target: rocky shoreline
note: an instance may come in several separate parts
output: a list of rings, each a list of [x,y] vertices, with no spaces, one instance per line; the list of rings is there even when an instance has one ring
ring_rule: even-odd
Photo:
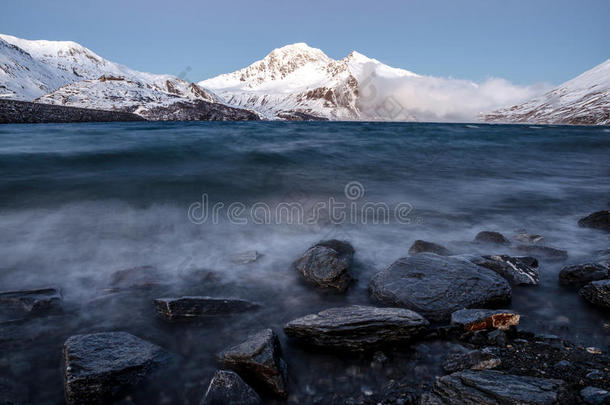
[[[67,404],[144,403],[137,395],[142,389],[158,393],[164,382],[186,378],[188,371],[174,364],[187,361],[184,354],[198,347],[185,348],[181,356],[168,342],[172,335],[193,327],[211,329],[246,317],[258,326],[244,334],[237,326],[229,330],[237,344],[229,344],[206,364],[190,365],[208,370],[206,384],[193,386],[183,396],[183,403],[218,404],[303,403],[334,404],[610,404],[610,357],[605,348],[582,346],[556,336],[535,333],[521,326],[521,317],[529,315],[510,309],[514,290],[539,287],[544,263],[565,261],[570,252],[539,244],[543,236],[522,234],[515,243],[497,232],[483,231],[471,242],[489,251],[489,255],[455,254],[435,242],[416,241],[409,251],[411,256],[400,258],[373,276],[369,283],[370,300],[350,305],[329,305],[326,309],[287,320],[281,329],[257,322],[257,313],[265,308],[260,303],[228,295],[202,296],[191,295],[180,289],[173,295],[160,295],[168,281],[152,267],[143,266],[114,273],[105,296],[98,297],[87,306],[92,313],[104,300],[125,299],[140,303],[150,316],[157,318],[156,332],[138,337],[138,318],[133,318],[131,331],[118,330],[94,320],[90,329],[67,328],[77,332],[66,337],[58,319],[70,319],[73,311],[57,288],[0,292],[0,348],[24,347],[37,352],[39,341],[64,341],[45,355],[61,366]],[[292,270],[308,287],[326,297],[340,297],[349,290],[356,275],[354,256],[357,252],[347,241],[328,240],[315,243],[294,261]],[[588,262],[564,266],[555,283],[575,290],[593,308],[610,309],[610,252],[602,251]],[[28,403],[27,390],[22,389],[22,383],[8,375],[0,377],[0,403],[15,404]],[[579,220],[579,226],[593,229],[605,238],[610,231],[610,211],[601,211]],[[314,387],[328,385],[326,370],[337,370],[344,363],[346,367],[334,381],[345,381],[319,394]],[[256,251],[234,256],[235,265],[246,266],[261,257]],[[312,367],[307,373],[295,373],[290,362],[308,356]],[[214,283],[213,273],[199,273],[187,276],[186,283]],[[516,256],[494,253],[499,246],[507,247]]]

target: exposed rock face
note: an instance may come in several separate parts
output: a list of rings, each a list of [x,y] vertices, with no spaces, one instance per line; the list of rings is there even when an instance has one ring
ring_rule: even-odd
[[[578,226],[587,228],[598,229],[606,232],[610,232],[610,212],[606,210],[602,211],[599,211],[582,218],[578,222]]]
[[[429,325],[428,321],[420,315],[412,311],[399,308],[381,308],[354,305],[352,306],[332,308],[296,319],[288,323],[284,329],[287,336],[296,338],[309,345],[328,348],[353,351],[361,351],[382,345],[408,341],[426,331]]]
[[[425,252],[434,253],[438,255],[444,256],[448,256],[453,255],[448,249],[441,245],[426,241],[420,240],[416,240],[410,248],[409,250],[409,254],[412,255]]]
[[[0,313],[22,313],[34,315],[60,309],[62,302],[62,298],[60,290],[55,288],[43,288],[45,289],[4,292],[0,293]]]
[[[581,287],[592,281],[596,281],[610,278],[610,268],[598,263],[587,263],[563,267],[559,274],[559,285]]]
[[[519,245],[516,249],[529,255],[542,258],[551,261],[562,261],[567,259],[568,255],[567,251],[554,248],[546,246],[532,245]]]
[[[507,405],[542,404],[547,405],[568,403],[566,384],[561,380],[512,375],[492,370],[474,371],[468,370],[454,373],[437,379],[431,394],[423,396],[421,404],[471,405],[490,404]]]
[[[232,107],[219,103],[211,102],[203,100],[192,100],[176,102],[167,106],[150,107],[138,113],[148,120],[161,121],[245,121],[260,120],[259,115],[252,111],[244,109]]]
[[[451,324],[463,327],[465,330],[474,331],[488,329],[495,329],[506,330],[513,326],[518,324],[520,319],[520,315],[510,310],[496,310],[474,309],[465,309],[454,312],[451,316]]]
[[[588,301],[595,305],[605,308],[610,308],[610,280],[601,280],[595,281],[589,283],[579,290],[579,294]]]
[[[247,311],[257,308],[257,304],[245,300],[237,299],[207,297],[193,296],[186,296],[178,298],[160,298],[154,300],[155,308],[159,317],[169,321],[183,321],[196,319],[201,317],[225,315]]]
[[[447,357],[443,364],[443,368],[446,372],[451,373],[467,369],[476,370],[493,369],[501,364],[501,359],[489,352],[478,350],[473,350],[468,352],[452,354]]]
[[[119,398],[144,379],[149,373],[153,371],[168,359],[168,355],[159,347],[125,332],[111,332],[83,335],[76,335],[68,338],[64,344],[63,353],[66,400],[68,404],[105,404]]]
[[[399,259],[387,268],[376,274],[370,282],[369,289],[373,298],[380,302],[385,304],[402,306],[416,311],[431,320],[448,320],[453,312],[462,308],[483,307],[490,305],[500,305],[509,301],[511,297],[511,289],[506,280],[492,271],[475,265],[467,261],[456,258],[444,257],[429,253],[422,253],[411,257]]]
[[[11,100],[4,100],[0,99],[0,124],[15,123],[61,123],[84,122],[103,122],[126,121],[144,121],[144,118],[127,112],[109,111],[45,104]]]
[[[480,257],[476,257],[471,260],[474,264],[490,269],[497,273],[514,285],[539,285],[538,261],[532,257],[513,257],[505,255],[487,255]]]
[[[294,264],[295,268],[299,271],[306,280],[317,287],[324,288],[331,288],[342,292],[346,290],[351,280],[350,269],[352,263],[354,251],[353,247],[348,243],[336,240],[329,240],[320,242],[308,249]]]
[[[280,344],[277,335],[270,329],[266,329],[249,337],[246,341],[219,354],[219,357],[223,364],[223,366],[236,372],[246,380],[251,385],[257,387],[262,387],[263,389],[281,397],[287,397],[287,366],[282,357]]]
[[[489,231],[483,231],[478,233],[475,237],[475,242],[492,244],[503,245],[509,245],[510,241],[504,237],[501,233],[497,232]]]
[[[249,386],[234,372],[222,370],[218,370],[215,374],[209,385],[204,397],[199,405],[259,405],[261,401],[257,393]]]

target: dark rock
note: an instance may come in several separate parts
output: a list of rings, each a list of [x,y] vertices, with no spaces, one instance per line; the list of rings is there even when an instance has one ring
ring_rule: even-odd
[[[204,397],[199,405],[257,405],[261,403],[261,400],[257,393],[249,386],[235,373],[230,371],[218,370],[215,374],[209,385]]]
[[[63,347],[63,355],[66,399],[68,404],[103,404],[119,398],[143,380],[169,358],[166,352],[158,346],[125,332],[108,332],[73,336],[67,339]]]
[[[169,321],[177,321],[192,320],[200,317],[226,315],[236,313],[243,312],[257,308],[258,305],[249,301],[237,299],[191,296],[176,298],[160,298],[154,300],[155,308],[158,316]]]
[[[544,404],[555,404],[568,403],[568,394],[566,385],[562,380],[512,375],[497,371],[490,370],[476,371],[466,370],[438,378],[431,393],[422,397],[421,404],[468,405],[490,404],[507,405]]]
[[[490,329],[508,330],[510,327],[518,324],[520,319],[520,315],[510,310],[501,309],[497,310],[477,309],[462,309],[451,314],[451,324],[462,327],[466,330],[471,331]]]
[[[0,377],[0,405],[20,405],[28,403],[27,387],[12,380],[6,378]]]
[[[610,268],[598,263],[586,263],[577,265],[567,266],[562,269],[559,274],[559,284],[567,286],[581,287],[590,282],[610,278]]]
[[[516,249],[529,255],[540,257],[547,260],[554,261],[562,261],[567,259],[568,255],[567,251],[553,248],[552,247],[535,245],[518,245]]]
[[[230,259],[232,263],[237,264],[248,264],[254,262],[259,259],[261,255],[255,250],[251,250],[232,255]]]
[[[55,288],[45,288],[43,289],[5,292],[0,293],[0,312],[5,313],[17,313],[36,315],[34,314],[46,313],[61,309],[62,299],[60,290]]]
[[[509,245],[510,241],[506,238],[502,234],[498,232],[488,231],[483,231],[478,233],[475,237],[475,242],[491,244],[502,245]]]
[[[383,345],[409,341],[427,330],[429,324],[427,320],[420,315],[410,310],[398,308],[381,308],[354,305],[329,309],[291,321],[284,328],[286,335],[300,340],[309,345],[346,350],[357,351],[373,348]]]
[[[599,211],[582,218],[578,222],[578,226],[589,228],[601,230],[606,232],[610,232],[610,212],[606,210],[602,210],[604,211]]]
[[[504,330],[497,329],[492,331],[487,334],[487,340],[488,344],[489,344],[502,347],[506,346],[507,342],[507,338],[506,334]]]
[[[448,249],[441,245],[426,241],[420,240],[416,240],[410,248],[408,253],[411,255],[415,255],[419,253],[425,253],[423,252],[433,253],[442,256],[448,256],[452,255],[452,252],[448,250]]]
[[[301,112],[297,111],[283,111],[275,115],[279,118],[289,121],[328,121],[328,118],[318,116],[311,114]]]
[[[221,103],[212,102],[200,100],[179,101],[166,106],[157,106],[146,109],[142,114],[147,120],[160,121],[247,121],[260,120],[260,116],[253,111],[229,106]]]
[[[589,283],[579,290],[579,294],[588,301],[593,304],[605,308],[610,308],[610,280],[601,280],[595,281]]]
[[[287,366],[282,357],[280,344],[277,335],[270,329],[266,329],[249,337],[246,341],[219,354],[219,357],[223,364],[223,366],[236,372],[242,377],[251,385],[257,387],[261,387],[265,390],[281,397],[287,397]]]
[[[506,280],[492,271],[475,265],[468,261],[457,258],[444,257],[429,253],[422,253],[415,256],[399,259],[387,268],[377,273],[372,279],[369,286],[372,297],[381,303],[406,307],[420,313],[429,319],[436,320],[448,320],[454,311],[465,308],[504,304],[510,301],[511,289]]]
[[[447,357],[443,364],[443,368],[446,372],[451,373],[465,369],[478,370],[491,369],[495,368],[501,364],[501,359],[489,352],[478,350],[473,350],[468,352],[451,354]]]
[[[588,386],[580,391],[580,396],[585,403],[591,405],[605,405],[610,404],[610,392],[606,390],[592,386]]]
[[[148,289],[165,284],[167,281],[163,274],[156,268],[152,266],[138,266],[136,267],[130,268],[117,271],[112,274],[110,284],[112,290],[131,289]]]
[[[346,290],[351,280],[350,269],[352,263],[354,251],[353,247],[348,243],[336,240],[329,240],[320,242],[308,249],[294,264],[295,268],[300,272],[307,281],[316,286],[322,288],[332,288],[342,292]]]
[[[514,257],[506,255],[486,255],[481,257],[476,257],[471,260],[474,264],[490,269],[502,276],[512,284],[517,285],[539,285],[538,261],[532,257]]]

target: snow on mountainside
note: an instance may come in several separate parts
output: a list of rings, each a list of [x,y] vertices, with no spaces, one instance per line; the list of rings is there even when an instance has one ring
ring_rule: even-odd
[[[263,59],[243,69],[200,82],[199,85],[211,89],[222,97],[230,104],[259,111],[269,118],[286,118],[298,113],[322,118],[348,120],[384,118],[364,110],[362,103],[366,98],[362,93],[361,85],[372,75],[396,77],[418,76],[405,70],[392,68],[377,61],[355,52],[340,60],[333,60],[318,49],[310,47],[304,43],[297,43],[274,50]]]
[[[592,69],[538,97],[524,103],[492,112],[484,115],[485,121],[492,122],[521,123],[602,125],[610,125],[610,58]]]

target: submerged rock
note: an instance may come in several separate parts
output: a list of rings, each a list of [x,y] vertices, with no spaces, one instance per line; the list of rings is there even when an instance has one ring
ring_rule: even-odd
[[[599,211],[582,218],[578,221],[578,225],[581,227],[596,229],[601,230],[606,232],[610,232],[610,212],[606,210],[602,210],[604,211]]]
[[[547,260],[554,261],[560,261],[565,260],[569,257],[567,251],[554,248],[546,246],[532,245],[518,245],[516,249],[529,255],[540,257]]]
[[[251,251],[247,251],[235,254],[230,257],[230,261],[235,264],[248,264],[254,262],[260,258],[262,256],[255,250],[249,250]]]
[[[299,271],[306,280],[317,287],[324,288],[331,288],[342,292],[346,290],[351,280],[350,269],[352,264],[354,249],[349,243],[336,240],[329,240],[320,242],[308,249],[294,264],[295,268]]]
[[[169,321],[175,321],[192,320],[200,317],[226,315],[236,313],[243,312],[257,308],[258,305],[249,301],[239,299],[219,298],[200,296],[187,296],[178,298],[160,298],[154,300],[155,308],[158,316]]]
[[[272,393],[281,397],[287,397],[287,366],[282,357],[281,349],[279,340],[276,334],[269,328],[248,337],[246,341],[219,354],[219,357],[223,364],[223,366],[236,372],[246,380],[252,386],[259,386]]]
[[[94,334],[76,335],[67,339],[63,347],[63,354],[66,400],[68,404],[105,404],[119,398],[143,380],[153,371],[169,358],[166,352],[158,346],[125,332],[108,332]]]
[[[510,241],[506,238],[501,233],[492,231],[480,231],[475,237],[475,242],[491,244],[502,245],[509,245]]]
[[[491,353],[480,350],[473,350],[468,352],[451,354],[447,357],[443,364],[443,368],[446,372],[451,373],[466,369],[477,370],[492,369],[499,366],[501,362],[500,358]]]
[[[495,329],[506,330],[518,324],[520,320],[520,315],[511,310],[497,309],[499,310],[477,309],[465,309],[454,312],[451,316],[451,324],[462,327],[466,330],[473,331],[488,329]]]
[[[332,308],[296,319],[288,323],[284,328],[286,335],[300,340],[306,344],[321,347],[355,351],[365,350],[383,345],[409,341],[426,331],[429,325],[428,321],[417,313],[410,310],[399,308],[382,308],[355,305],[343,307]]]
[[[605,280],[594,281],[589,283],[579,290],[579,294],[588,301],[593,304],[600,307],[606,308],[610,308],[610,279]]]
[[[539,285],[538,261],[532,257],[514,257],[506,255],[487,255],[479,257],[474,257],[471,261],[475,264],[492,270],[500,275],[514,285]]]
[[[235,373],[231,371],[218,370],[215,374],[209,385],[204,397],[199,405],[259,405],[261,400],[257,393],[249,386]]]
[[[566,385],[562,380],[512,375],[497,371],[490,370],[476,371],[466,370],[438,378],[431,393],[423,395],[421,404],[469,405],[490,404],[514,405],[537,404],[554,404],[569,403]]]
[[[511,300],[511,289],[506,280],[494,272],[458,258],[440,256],[429,253],[422,253],[415,256],[399,259],[387,268],[377,273],[372,279],[369,286],[372,297],[381,303],[406,307],[424,315],[428,319],[441,321],[449,319],[453,312],[462,308],[479,307],[504,304]]]
[[[62,304],[62,298],[60,290],[55,288],[46,288],[42,289],[4,292],[0,293],[0,312],[4,312],[9,313],[13,312],[17,313],[36,314],[44,313],[60,309]]]
[[[596,281],[610,278],[610,268],[598,263],[584,263],[586,264],[581,264],[563,267],[559,274],[559,285],[581,287],[592,281]]]
[[[453,253],[443,246],[435,243],[422,240],[416,240],[410,248],[408,253],[411,255],[415,255],[419,253],[425,253],[423,252],[433,253],[442,256],[449,256]]]

